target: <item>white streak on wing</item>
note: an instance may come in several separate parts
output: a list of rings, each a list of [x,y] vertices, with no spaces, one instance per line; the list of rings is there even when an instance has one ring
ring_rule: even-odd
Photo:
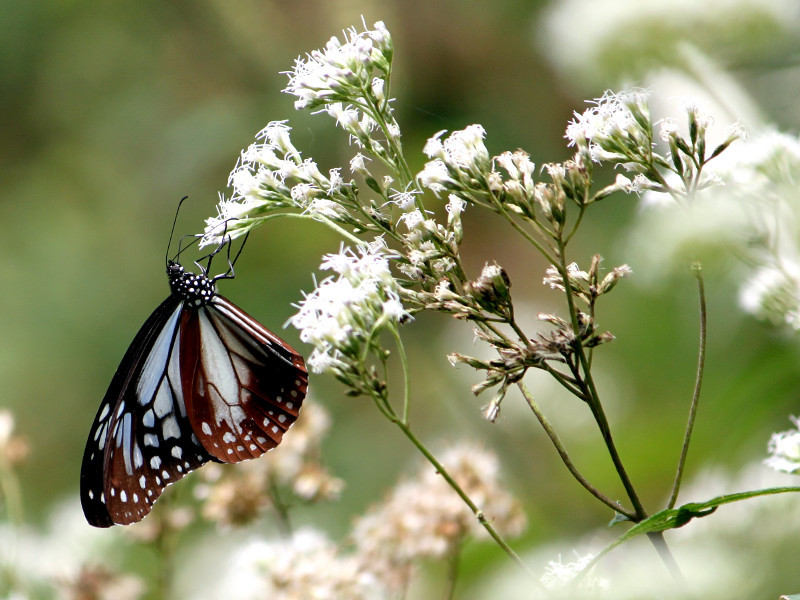
[[[159,382],[165,370],[171,342],[183,305],[182,301],[175,309],[157,338],[146,359],[136,390],[139,403],[144,406],[149,403],[155,393]]]
[[[252,352],[247,349],[232,332],[229,328],[227,322],[221,323],[222,319],[217,318],[216,320],[220,325],[219,330],[223,338],[225,343],[233,352],[242,356],[250,360],[256,360],[252,353]]]
[[[110,411],[110,403],[106,403],[103,407],[103,408],[98,418],[98,422],[103,421],[108,415]]]
[[[213,382],[222,398],[220,398],[215,394],[210,394],[213,405],[218,426],[223,421],[228,421],[232,429],[234,424],[230,422],[229,406],[239,402],[239,385],[227,351],[210,322],[207,309],[199,311],[201,339],[201,358],[204,371],[209,374],[214,373]]]
[[[133,447],[131,441],[131,430],[132,426],[131,417],[131,413],[126,413],[122,419],[122,427],[123,443],[122,450],[124,461],[126,471],[128,475],[133,475],[133,468],[131,463]]]
[[[169,358],[169,363],[167,369],[167,373],[169,380],[172,384],[174,395],[174,402],[178,407],[181,416],[185,417],[187,413],[183,397],[182,381],[180,373],[180,358],[179,343],[174,343],[172,352]]]

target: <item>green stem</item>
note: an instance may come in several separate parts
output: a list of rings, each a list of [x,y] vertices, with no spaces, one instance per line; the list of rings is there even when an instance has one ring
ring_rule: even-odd
[[[636,515],[619,504],[606,496],[591,484],[578,470],[572,461],[558,435],[546,417],[538,406],[532,394],[523,381],[521,381],[517,384],[529,406],[537,418],[556,449],[564,464],[576,480],[592,495],[613,510],[632,520],[636,520]]]
[[[661,559],[684,597],[688,600],[692,598],[688,591],[688,585],[675,559],[664,538],[663,532],[651,532],[647,534],[649,539],[657,551]]]
[[[277,524],[281,535],[286,539],[292,539],[293,531],[289,515],[289,507],[282,499],[279,488],[273,477],[270,476],[268,486],[273,507],[277,516]]]
[[[364,245],[365,241],[359,238],[346,230],[326,217],[320,215],[312,216],[308,214],[286,212],[284,213],[276,213],[260,217],[254,218],[253,221],[258,221],[259,224],[275,218],[282,218],[280,217],[308,220],[321,223],[327,226],[351,242],[356,245]]]
[[[573,329],[576,340],[575,349],[583,374],[583,379],[579,383],[584,390],[587,402],[595,419],[619,477],[633,506],[637,521],[645,519],[647,514],[639,499],[615,446],[608,421],[603,409],[591,372],[590,366],[580,338],[580,329],[577,311],[570,288],[565,255],[565,248],[563,240],[560,236],[557,240],[559,258],[558,262],[554,263],[564,281],[565,293]]]
[[[403,373],[404,381],[403,407],[402,414],[402,422],[408,426],[410,423],[410,372],[407,359],[407,355],[400,335],[396,325],[389,328],[395,339],[399,354]]]
[[[452,600],[455,598],[455,594],[460,567],[461,559],[461,547],[460,543],[455,545],[452,551],[448,557],[448,576],[449,588],[447,596],[447,600]]]
[[[11,465],[0,457],[0,497],[4,500],[6,509],[6,515],[9,523],[16,526],[21,526],[23,523],[23,509],[22,496],[18,478]]]
[[[683,441],[680,457],[670,498],[667,508],[673,508],[676,504],[682,479],[698,407],[703,379],[707,340],[707,312],[703,277],[700,263],[694,263],[693,268],[698,286],[700,324],[698,359],[695,384]]]

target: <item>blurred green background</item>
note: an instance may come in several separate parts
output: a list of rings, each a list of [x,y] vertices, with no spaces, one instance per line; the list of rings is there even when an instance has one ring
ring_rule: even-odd
[[[700,20],[655,21],[607,44],[605,54],[591,59],[554,42],[560,34],[575,39],[605,4],[570,2],[576,18],[543,24],[551,4],[543,1],[315,1],[213,0],[123,3],[2,0],[0,24],[0,225],[1,405],[12,408],[31,452],[21,471],[26,517],[35,524],[65,497],[77,501],[80,462],[88,428],[117,364],[141,323],[168,292],[163,257],[177,201],[187,194],[178,232],[198,232],[214,207],[240,151],[269,120],[291,119],[295,144],[324,169],[345,166],[354,152],[326,117],[294,112],[291,98],[281,92],[295,57],[322,45],[345,27],[383,20],[393,35],[395,50],[394,98],[408,153],[421,169],[424,140],[438,130],[483,124],[491,154],[523,147],[537,164],[568,158],[562,132],[574,110],[582,111],[586,100],[625,83],[648,85],[643,74],[671,61],[675,42],[705,40],[714,60],[751,95],[765,120],[791,130],[799,125],[799,38],[741,11],[744,2],[717,3],[718,19],[711,30]],[[694,378],[697,328],[695,282],[684,268],[648,286],[625,280],[602,309],[600,327],[613,331],[618,341],[598,352],[601,384],[621,453],[648,506],[660,506],[671,483]],[[483,421],[469,388],[478,378],[466,369],[452,369],[444,358],[449,351],[475,352],[469,327],[438,316],[424,316],[406,328],[414,372],[414,422],[429,443],[474,438],[499,451],[510,487],[525,504],[531,524],[521,549],[556,539],[571,539],[610,520],[608,511],[584,494],[563,469],[536,422],[513,394],[504,403],[504,414],[494,426]],[[798,339],[740,315],[727,261],[708,265],[710,330],[706,385],[687,473],[689,479],[711,466],[734,471],[763,457],[770,432],[788,428],[788,414],[800,412],[800,357]],[[348,484],[341,503],[304,516],[337,536],[415,461],[414,452],[366,400],[344,398],[333,379],[311,376],[311,393],[333,413],[334,425],[324,445],[326,464]],[[277,332],[311,283],[322,253],[338,250],[339,240],[326,230],[289,222],[257,229],[237,267],[237,280],[223,283],[221,292]],[[525,323],[534,328],[536,312],[556,310],[558,298],[540,285],[544,265],[496,219],[466,211],[464,252],[475,276],[486,261],[496,260],[508,269]],[[623,496],[599,440],[582,407],[541,382],[540,395],[580,467],[614,498]],[[614,197],[589,214],[573,257],[585,266],[594,252],[604,254],[608,267],[626,262],[638,273],[648,269],[624,244],[639,211],[634,198]],[[770,575],[776,594],[793,581],[789,571]],[[472,567],[504,557],[475,554]],[[281,334],[306,354],[293,329]]]

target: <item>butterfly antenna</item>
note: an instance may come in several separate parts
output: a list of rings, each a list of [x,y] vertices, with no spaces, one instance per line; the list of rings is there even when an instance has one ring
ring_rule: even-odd
[[[180,209],[184,201],[188,199],[188,196],[184,196],[179,202],[176,211],[171,230],[165,257],[165,263],[169,264],[169,253],[178,217]],[[179,244],[179,255],[180,253],[180,242]]]

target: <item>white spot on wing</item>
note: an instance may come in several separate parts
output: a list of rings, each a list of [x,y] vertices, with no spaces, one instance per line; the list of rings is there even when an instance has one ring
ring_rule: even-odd
[[[162,433],[164,439],[175,438],[180,438],[180,429],[177,421],[174,415],[173,415],[166,419],[162,423]]]
[[[153,456],[150,461],[150,465],[152,469],[158,469],[161,465],[161,460],[159,456]]]
[[[173,402],[171,393],[169,392],[168,385],[165,383],[159,387],[153,407],[158,418],[162,418],[173,411]]]

